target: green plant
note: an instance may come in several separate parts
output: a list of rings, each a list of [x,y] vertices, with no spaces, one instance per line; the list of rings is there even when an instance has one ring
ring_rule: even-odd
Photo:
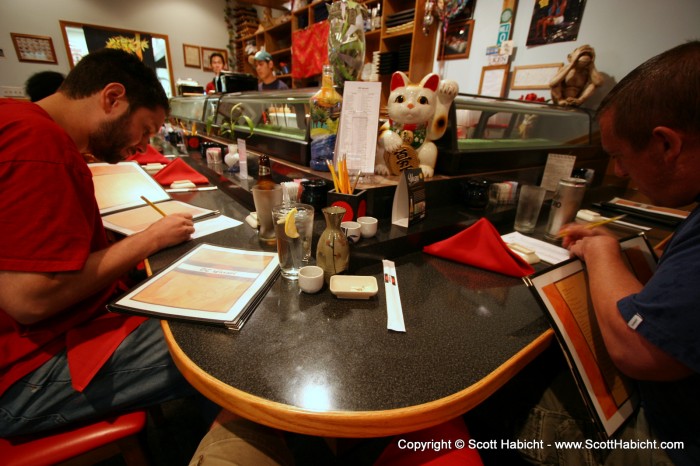
[[[214,115],[209,115],[206,120],[205,125],[206,135],[209,136],[211,135],[213,123],[214,121]]]
[[[219,134],[223,136],[233,136],[234,132],[234,128],[238,121],[242,119],[245,121],[249,129],[249,134],[247,138],[251,137],[254,133],[255,125],[252,119],[248,116],[244,114],[242,103],[238,103],[230,109],[229,121],[222,123],[219,130]]]

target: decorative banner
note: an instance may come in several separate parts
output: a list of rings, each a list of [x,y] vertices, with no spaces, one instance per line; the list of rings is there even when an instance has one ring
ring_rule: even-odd
[[[510,40],[512,32],[512,26],[514,22],[515,13],[517,5],[517,0],[503,0],[503,7],[500,19],[497,41],[497,45],[500,46],[502,42]]]

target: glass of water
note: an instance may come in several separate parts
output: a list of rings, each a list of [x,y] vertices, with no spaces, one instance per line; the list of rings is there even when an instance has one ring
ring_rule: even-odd
[[[291,280],[297,280],[300,267],[308,264],[311,256],[311,246],[313,231],[314,208],[310,205],[298,203],[286,203],[273,207],[272,212],[280,266],[282,276]],[[290,212],[295,209],[295,213],[290,218]]]

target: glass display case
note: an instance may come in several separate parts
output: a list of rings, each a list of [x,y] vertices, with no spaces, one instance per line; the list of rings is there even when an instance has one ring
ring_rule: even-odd
[[[591,153],[594,148],[591,134],[593,121],[591,112],[585,109],[562,107],[541,102],[511,100],[464,94],[459,94],[453,103],[445,135],[435,143],[439,149],[437,173],[452,175],[507,168],[514,168],[544,164],[548,153],[553,152],[573,155]]]
[[[203,114],[208,97],[205,95],[199,95],[195,96],[181,96],[170,98],[171,116],[189,122],[197,122],[204,121]]]
[[[243,137],[250,149],[299,164],[308,165],[310,155],[308,122],[309,114],[309,99],[317,89],[316,88],[274,91],[233,93],[206,97],[176,97],[171,99],[172,117],[188,120],[194,112],[190,107],[201,106],[198,121],[199,132],[234,141]],[[198,103],[181,101],[198,98]],[[233,128],[233,132],[228,131],[229,126]]]

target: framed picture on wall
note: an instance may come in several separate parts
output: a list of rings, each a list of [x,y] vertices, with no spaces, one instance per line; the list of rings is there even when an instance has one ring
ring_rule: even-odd
[[[201,50],[199,46],[193,45],[183,44],[184,65],[187,67],[201,68]]]
[[[549,83],[553,77],[557,74],[564,64],[560,63],[533,65],[518,66],[514,67],[513,76],[513,80],[511,88],[516,90],[523,89],[549,89]]]
[[[478,94],[481,95],[502,98],[505,94],[510,65],[507,64],[503,65],[483,66],[480,81]]]
[[[440,46],[440,55],[439,59],[444,60],[468,58],[470,50],[474,25],[474,20],[469,19],[457,22],[450,22],[445,33],[441,35]]]
[[[201,46],[201,55],[202,69],[206,71],[211,71],[212,69],[210,62],[210,56],[214,53],[220,53],[224,58],[224,70],[228,70],[228,55],[226,49],[218,49]]]
[[[19,60],[21,62],[46,63],[57,64],[56,56],[51,37],[47,36],[40,36],[15,33],[11,33],[12,40]]]

